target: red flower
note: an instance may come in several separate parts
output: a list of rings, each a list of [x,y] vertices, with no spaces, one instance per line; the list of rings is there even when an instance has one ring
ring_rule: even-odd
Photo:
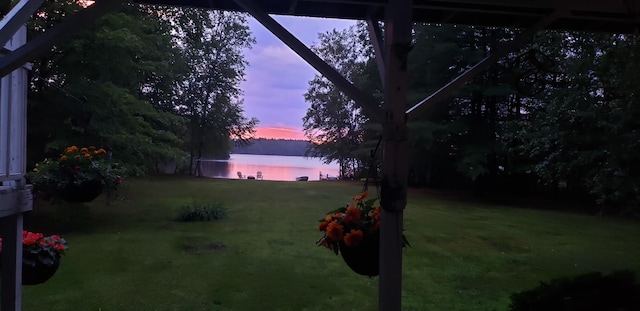
[[[354,197],[351,199],[355,202],[359,202],[367,198],[368,193],[367,191],[363,191],[360,195]]]
[[[335,241],[339,241],[342,239],[343,231],[343,226],[339,224],[336,222],[332,222],[328,225],[326,234],[331,240]]]
[[[373,210],[372,215],[372,219],[375,220],[380,220],[381,216],[380,215],[380,206],[376,206]]]
[[[346,246],[351,247],[358,245],[362,241],[363,237],[363,232],[360,230],[352,230],[351,232],[345,235],[344,240]]]
[[[319,231],[325,231],[328,225],[328,222],[321,222],[319,225]]]
[[[352,205],[347,208],[343,221],[348,224],[349,223],[357,222],[361,217],[361,211],[357,207]]]

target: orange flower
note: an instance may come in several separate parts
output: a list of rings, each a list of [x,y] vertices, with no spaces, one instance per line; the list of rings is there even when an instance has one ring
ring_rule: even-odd
[[[351,199],[355,202],[359,202],[367,198],[368,191],[364,191],[359,195],[354,197]]]
[[[347,208],[346,214],[343,220],[346,223],[352,223],[357,221],[360,220],[361,215],[361,211],[357,207],[352,205]]]
[[[89,148],[89,151],[95,151],[96,149],[96,147],[94,146],[89,146],[88,150]]]
[[[78,152],[78,147],[74,145],[75,146],[71,146],[65,149],[65,153],[71,153]]]
[[[60,159],[60,161],[66,161],[68,157],[65,155],[63,155]]]
[[[363,237],[363,232],[360,230],[352,230],[351,232],[345,235],[344,240],[346,246],[350,247],[357,246],[362,241]]]
[[[84,147],[80,149],[80,152],[83,154],[85,154],[89,152],[88,148]]]
[[[91,155],[89,153],[85,153],[84,156],[85,159],[90,159],[91,157]]]
[[[372,215],[372,219],[375,220],[380,220],[380,206],[376,206],[373,210]]]
[[[342,239],[343,231],[343,226],[339,224],[336,222],[332,222],[328,225],[326,233],[327,237],[328,237],[334,241],[339,241]]]
[[[321,222],[319,225],[319,231],[325,231],[329,223],[325,221],[326,222]]]
[[[106,154],[106,150],[102,148],[101,148],[97,150],[96,149],[97,154]]]

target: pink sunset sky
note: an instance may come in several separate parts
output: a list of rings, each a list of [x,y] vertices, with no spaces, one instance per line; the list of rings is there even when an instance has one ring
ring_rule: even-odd
[[[249,24],[256,42],[252,48],[245,50],[245,56],[249,64],[245,70],[245,80],[241,85],[243,92],[245,117],[254,117],[260,120],[255,137],[293,139],[305,139],[302,129],[302,120],[309,106],[302,95],[307,91],[308,83],[317,72],[309,65],[253,18],[249,18]],[[341,30],[355,24],[355,21],[304,17],[272,16],[282,25],[306,45],[310,46],[318,41],[318,34],[335,29]]]

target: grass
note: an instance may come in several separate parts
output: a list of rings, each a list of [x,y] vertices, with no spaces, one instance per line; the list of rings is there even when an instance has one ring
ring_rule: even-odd
[[[361,190],[360,183],[324,182],[310,183],[200,179],[181,177],[167,177],[130,181],[123,190],[122,198],[111,205],[105,205],[102,198],[88,205],[64,206],[37,205],[35,213],[27,218],[26,229],[64,234],[70,247],[57,274],[45,284],[23,288],[23,310],[338,310],[377,310],[377,278],[361,277],[351,272],[338,256],[313,244],[320,236],[316,223],[327,211],[340,206]],[[403,281],[403,310],[507,310],[510,293],[534,287],[541,281],[593,271],[607,272],[628,268],[640,272],[640,224],[632,221],[558,212],[516,208],[452,200],[412,190],[405,213],[406,233],[413,247],[404,250]],[[225,202],[229,218],[212,222],[173,222],[177,208],[195,201]]]

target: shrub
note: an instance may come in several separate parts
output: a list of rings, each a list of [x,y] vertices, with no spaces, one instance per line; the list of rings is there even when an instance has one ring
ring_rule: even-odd
[[[606,276],[599,273],[590,273],[577,276],[573,278],[561,278],[552,280],[548,283],[542,282],[537,288],[513,294],[511,298],[510,311],[620,311],[640,310],[640,285],[635,284],[635,273],[629,270],[615,272]]]
[[[186,205],[181,207],[175,219],[177,221],[191,222],[196,221],[208,221],[222,219],[227,217],[227,212],[225,207],[220,203],[193,203],[190,205]]]

